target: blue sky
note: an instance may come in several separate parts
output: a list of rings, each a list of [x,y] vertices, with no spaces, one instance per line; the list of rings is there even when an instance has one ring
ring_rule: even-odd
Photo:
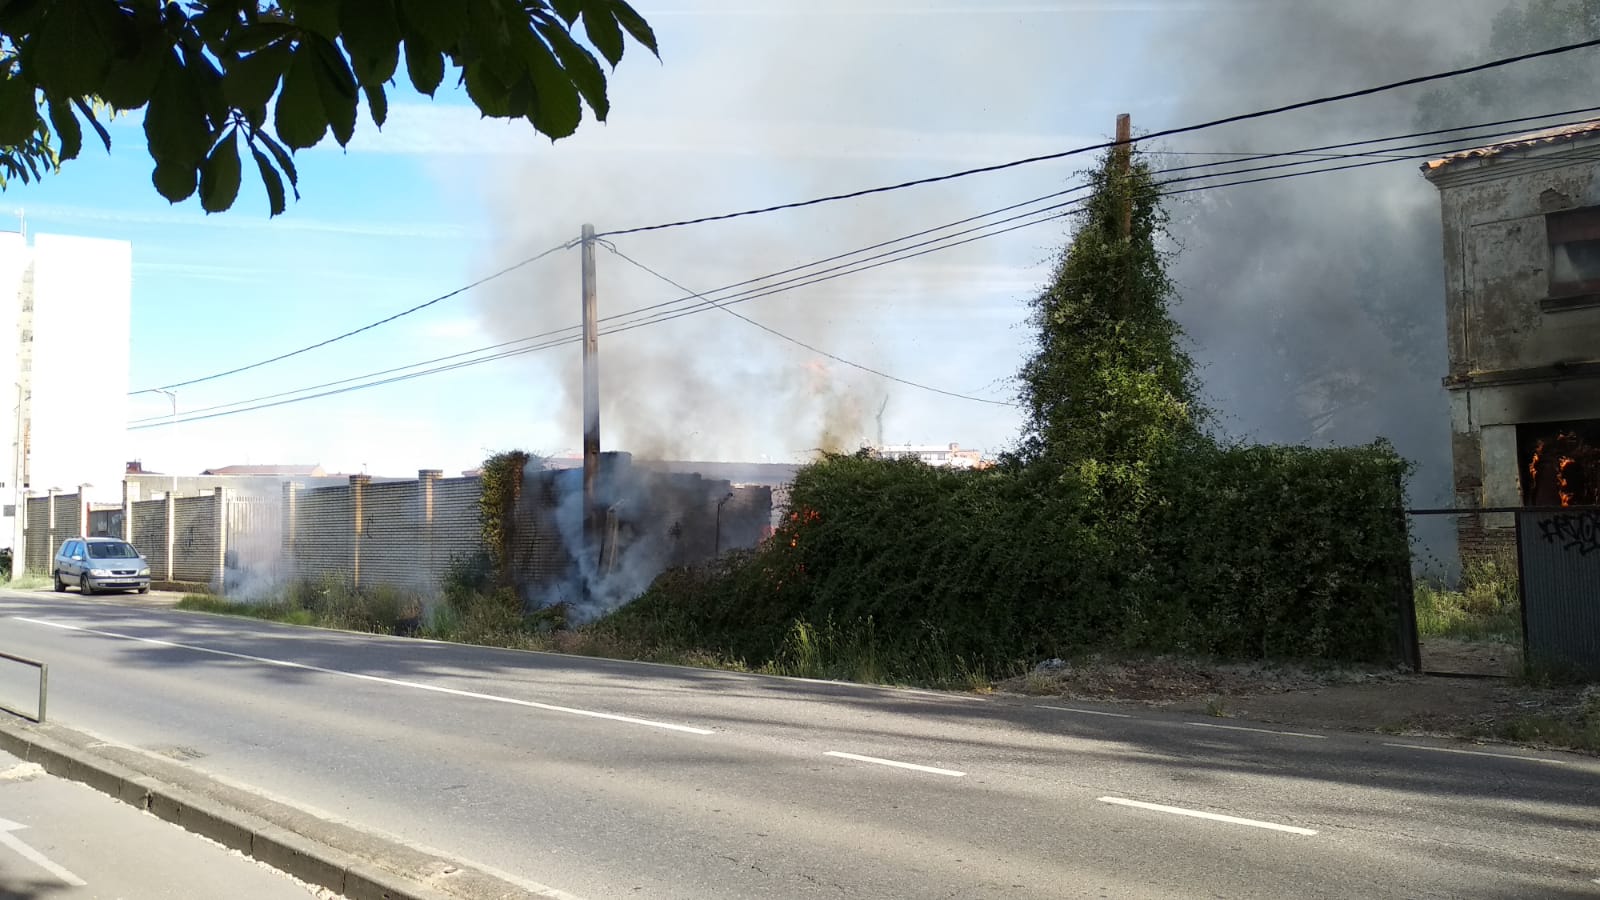
[[[134,245],[132,387],[138,389],[200,377],[314,342],[416,304],[574,236],[585,220],[604,230],[792,200],[1064,148],[1106,135],[1116,112],[1129,109],[1146,129],[1166,125],[1162,78],[1105,79],[1161,12],[1184,11],[1194,4],[1119,2],[753,2],[639,0],[663,47],[660,65],[634,47],[613,78],[611,120],[554,145],[524,127],[480,120],[459,94],[433,101],[396,89],[390,122],[380,134],[368,122],[347,151],[328,142],[298,156],[302,200],[269,221],[261,189],[250,180],[232,212],[206,217],[194,201],[171,207],[152,189],[137,114],[113,127],[113,153],[93,148],[40,185],[11,187],[1,199],[8,210],[26,209],[30,230],[127,239]],[[881,402],[889,442],[958,442],[999,451],[1016,433],[1015,411],[911,390],[828,361],[714,311],[608,339],[602,346],[608,445],[678,457],[793,459],[832,438],[851,445],[872,434]],[[133,433],[136,453],[150,469],[185,472],[233,463],[318,462],[333,470],[405,475],[421,468],[463,469],[499,448],[568,452],[580,442],[572,400],[577,358],[570,348],[273,409]],[[1064,233],[1058,223],[741,306],[740,311],[836,355],[937,387],[1003,400],[1026,343],[1023,305]],[[1058,163],[806,211],[616,240],[618,249],[701,291],[1062,188],[1079,163]],[[573,250],[378,330],[268,367],[178,390],[180,413],[436,357],[576,322],[578,257]],[[677,293],[600,251],[601,314],[672,298]],[[166,414],[167,398],[139,396],[135,417]]]

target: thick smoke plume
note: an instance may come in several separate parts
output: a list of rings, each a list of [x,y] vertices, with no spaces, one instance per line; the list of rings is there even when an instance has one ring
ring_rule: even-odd
[[[1419,466],[1411,485],[1411,502],[1426,506],[1452,505],[1447,400],[1440,382],[1446,371],[1443,267],[1438,194],[1419,173],[1420,160],[1197,193],[1173,207],[1175,235],[1182,247],[1173,271],[1183,299],[1179,312],[1224,429],[1236,435],[1267,442],[1346,444],[1386,437]],[[1576,40],[1587,27],[1578,0],[1440,0],[1403,4],[1372,2],[1218,4],[1200,20],[1175,18],[1157,46],[1181,73],[1182,93],[1170,121],[1186,123],[1399,79]],[[1174,138],[1165,150],[1267,153],[1591,106],[1592,79],[1563,79],[1562,72],[1593,69],[1593,59],[1567,57]],[[1454,523],[1418,523],[1442,536]],[[1172,155],[1174,166],[1207,158]]]

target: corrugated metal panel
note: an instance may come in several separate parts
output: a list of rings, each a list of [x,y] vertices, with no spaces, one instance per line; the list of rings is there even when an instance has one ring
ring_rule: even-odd
[[[52,555],[64,540],[81,536],[82,524],[79,520],[80,509],[80,499],[78,494],[54,496],[54,525],[49,543]]]
[[[57,544],[53,543],[53,533],[49,526],[50,498],[45,497],[27,499],[27,526],[25,532],[25,571],[36,574],[49,574]]]
[[[165,500],[133,502],[133,544],[145,557],[150,564],[152,576],[158,580],[165,579],[167,571],[166,533],[167,523],[167,504]]]
[[[226,504],[227,526],[227,545],[225,559],[225,592],[232,594],[254,594],[274,588],[283,575],[283,517],[281,497],[230,497]]]
[[[173,553],[175,558],[174,577],[179,582],[202,584],[210,584],[216,579],[222,551],[217,499],[213,496],[202,497],[176,498],[175,503]]]
[[[1559,669],[1574,669],[1591,676],[1600,676],[1600,509],[1520,514],[1520,552],[1529,662]]]

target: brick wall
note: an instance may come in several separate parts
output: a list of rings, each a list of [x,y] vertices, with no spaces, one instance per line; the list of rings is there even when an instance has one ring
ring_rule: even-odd
[[[132,528],[131,543],[149,562],[153,579],[159,581],[169,580],[168,561],[167,504],[165,500],[133,502],[132,507]]]

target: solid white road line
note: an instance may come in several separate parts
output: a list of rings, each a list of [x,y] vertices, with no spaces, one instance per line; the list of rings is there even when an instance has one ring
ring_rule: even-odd
[[[1155,804],[1115,797],[1099,797],[1097,801],[1106,803],[1185,816],[1229,823],[1307,836],[1313,836],[1318,833],[1314,830],[1194,810]]]
[[[1383,746],[1389,747],[1486,757],[1558,765],[1567,765],[1566,761],[1553,759],[1478,751],[1397,743],[1384,743]]]
[[[699,735],[713,735],[712,730],[596,711],[575,708],[371,675],[185,644],[103,631],[66,624],[13,616],[14,620],[42,626],[221,656],[255,662],[448,695],[501,703],[548,711]]]
[[[12,832],[28,827],[21,824],[0,818],[0,845],[7,847],[69,886],[86,886],[86,882],[68,870],[52,861],[16,837]]]
[[[957,771],[886,759],[835,751],[827,751],[825,755],[840,758],[929,773],[953,777],[963,777],[966,773]]]
[[[1081,714],[1099,716],[1119,718],[1133,718],[1132,715],[1113,712],[1076,708],[1072,708],[1048,705],[1038,705],[1037,708]]]
[[[1199,722],[1186,722],[1189,726],[1277,735],[1316,739],[1326,739],[1325,735],[1312,734],[1277,730]]]

